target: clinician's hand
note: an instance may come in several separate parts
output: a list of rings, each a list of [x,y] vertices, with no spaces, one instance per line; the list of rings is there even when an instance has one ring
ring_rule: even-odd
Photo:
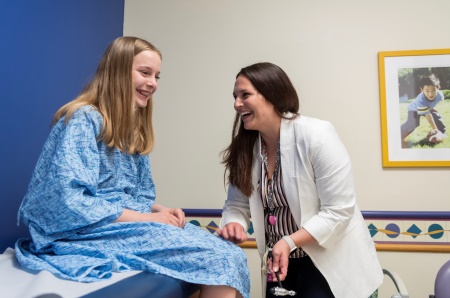
[[[277,242],[274,246],[272,250],[272,260],[269,261],[268,264],[270,272],[279,272],[279,277],[282,282],[286,278],[288,270],[289,258],[290,253],[290,249],[289,245],[285,241],[281,239],[281,240]],[[273,278],[273,281],[277,281],[275,274],[272,274]]]
[[[242,225],[238,223],[232,222],[233,223],[228,223],[226,226],[221,229],[216,230],[217,234],[225,239],[230,241],[234,243],[239,243],[243,242],[247,240],[247,234],[246,234]]]

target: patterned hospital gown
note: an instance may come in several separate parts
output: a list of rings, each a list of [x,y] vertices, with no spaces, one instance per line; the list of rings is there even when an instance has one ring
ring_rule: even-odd
[[[210,285],[226,285],[236,288],[245,298],[249,297],[250,284],[246,256],[239,247],[188,223],[184,229],[170,225],[151,222],[114,222],[125,208],[148,213],[155,198],[155,192],[148,155],[130,155],[108,147],[95,137],[100,133],[102,118],[94,108],[87,106],[77,110],[66,125],[63,118],[53,127],[36,166],[27,192],[19,210],[18,218],[28,226],[32,239],[19,239],[15,245],[18,262],[24,267],[33,270],[48,270],[60,278],[88,282],[109,278],[114,271],[141,270],[159,273],[192,283]]]

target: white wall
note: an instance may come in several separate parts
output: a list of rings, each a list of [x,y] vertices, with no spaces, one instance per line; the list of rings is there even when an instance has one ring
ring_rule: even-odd
[[[450,1],[395,0],[363,1],[358,0],[326,1],[285,0],[281,1],[258,0],[170,0],[166,1],[128,0],[125,4],[124,34],[143,37],[155,44],[163,52],[162,78],[155,99],[155,117],[156,147],[151,156],[159,203],[186,208],[221,208],[225,197],[223,181],[223,167],[220,163],[219,153],[229,144],[234,114],[232,92],[235,75],[243,67],[256,62],[269,61],[279,65],[287,72],[296,87],[300,97],[302,114],[329,120],[335,125],[352,158],[359,204],[362,210],[392,210],[419,211],[450,210],[449,195],[449,168],[413,168],[383,169],[381,161],[381,141],[377,52],[381,51],[450,48]],[[426,297],[433,292],[434,277],[440,265],[450,258],[448,254],[392,253],[384,252],[379,255],[384,267],[399,268],[412,297]],[[424,185],[435,185],[432,195]],[[424,276],[424,265],[429,270],[429,277]],[[258,266],[252,266],[252,270],[259,270]]]

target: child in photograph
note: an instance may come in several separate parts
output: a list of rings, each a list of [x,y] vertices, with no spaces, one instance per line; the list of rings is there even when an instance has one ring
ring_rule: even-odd
[[[409,148],[406,138],[420,125],[420,117],[424,116],[427,120],[431,127],[431,129],[425,138],[431,143],[440,143],[443,139],[447,137],[446,132],[446,127],[441,116],[435,108],[438,103],[444,99],[444,95],[442,91],[440,91],[440,80],[433,74],[425,77],[420,80],[420,87],[421,93],[408,106],[408,114],[406,122],[401,125],[401,130],[402,148]]]

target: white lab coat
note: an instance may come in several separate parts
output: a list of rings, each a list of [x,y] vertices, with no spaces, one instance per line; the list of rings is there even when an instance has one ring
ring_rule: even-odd
[[[284,191],[293,216],[298,226],[305,228],[318,242],[306,245],[303,248],[326,279],[336,298],[368,298],[383,282],[383,275],[373,241],[356,202],[350,159],[346,150],[332,124],[322,120],[307,117],[302,115],[294,120],[281,119],[280,140],[281,166]],[[230,184],[222,216],[222,225],[232,222],[239,222],[247,231],[251,214],[256,241],[260,257],[264,254],[265,242],[263,205],[257,187],[257,182],[260,175],[260,139],[258,139],[255,146],[252,170],[252,179],[254,190],[250,197],[246,197],[234,186]],[[265,295],[266,278],[263,278],[263,295]]]

